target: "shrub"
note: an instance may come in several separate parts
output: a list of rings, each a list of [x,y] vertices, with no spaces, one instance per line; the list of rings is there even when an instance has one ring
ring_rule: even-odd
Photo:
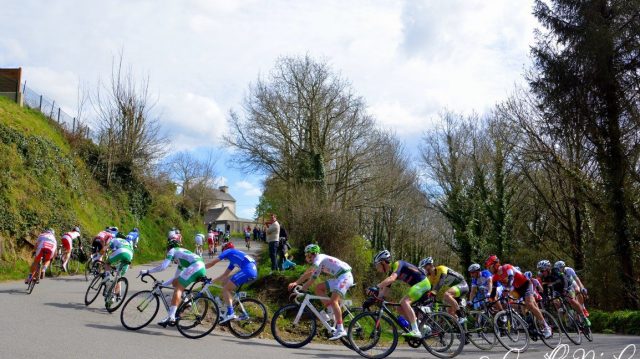
[[[627,334],[634,335],[640,335],[640,311],[628,310],[608,312],[594,310],[590,312],[590,320],[592,324],[592,328],[593,332]]]

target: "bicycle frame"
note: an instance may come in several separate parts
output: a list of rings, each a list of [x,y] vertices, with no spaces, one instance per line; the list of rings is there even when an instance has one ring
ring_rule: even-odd
[[[295,300],[296,304],[300,305],[298,312],[293,322],[294,326],[298,324],[304,312],[305,308],[308,308],[329,332],[334,330],[320,313],[315,307],[315,306],[311,304],[311,300],[329,301],[331,298],[324,296],[320,296],[308,293],[301,293],[298,288],[292,290],[296,296]],[[341,300],[340,305],[341,309],[349,313],[348,306],[350,306],[352,302],[349,300]],[[300,303],[300,297],[304,297],[304,299]]]

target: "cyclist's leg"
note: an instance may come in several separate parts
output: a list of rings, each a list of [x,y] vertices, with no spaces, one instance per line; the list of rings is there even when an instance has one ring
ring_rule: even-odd
[[[66,271],[67,269],[67,264],[70,258],[72,249],[72,245],[71,241],[68,240],[63,238],[62,240],[63,252],[63,261],[62,265],[64,270]]]
[[[414,285],[408,290],[407,294],[401,301],[401,305],[400,309],[402,309],[403,313],[407,318],[412,327],[412,331],[414,329],[418,332],[417,319],[415,313],[411,307],[411,303],[412,303],[418,300],[427,292],[431,289],[431,285],[429,279],[425,277],[425,279],[419,282]]]
[[[340,299],[345,297],[348,290],[353,284],[353,277],[351,272],[348,272],[341,275],[337,278],[333,280],[327,281],[328,287],[326,288],[331,294],[329,305],[333,312],[336,325],[336,331],[331,339],[335,340],[346,335],[346,333],[343,324],[342,311],[340,305]]]
[[[447,306],[447,312],[453,316],[457,319],[457,312],[459,308],[458,304],[455,298],[461,294],[456,286],[445,288],[443,295],[442,294],[443,301]]]

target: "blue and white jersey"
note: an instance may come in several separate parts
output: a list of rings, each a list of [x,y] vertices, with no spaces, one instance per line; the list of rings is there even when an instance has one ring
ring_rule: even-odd
[[[139,238],[139,232],[135,232],[131,231],[126,237],[126,240],[131,243]]]
[[[492,275],[489,270],[483,270],[483,272],[482,270],[477,278],[472,278],[471,283],[471,287],[477,287],[479,292],[483,291],[485,295],[489,293],[486,293],[490,282],[492,278]]]
[[[217,257],[221,260],[229,260],[230,263],[227,269],[231,270],[236,266],[242,269],[251,264],[255,265],[255,261],[252,257],[237,249],[233,248],[234,249],[228,249],[224,251]]]

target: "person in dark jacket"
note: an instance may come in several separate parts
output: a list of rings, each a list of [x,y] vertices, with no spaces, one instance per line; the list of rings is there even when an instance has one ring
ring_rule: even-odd
[[[283,271],[283,263],[286,259],[287,253],[291,247],[288,242],[288,235],[283,225],[281,225],[280,228],[279,239],[279,243],[277,251],[278,257],[278,270]]]

